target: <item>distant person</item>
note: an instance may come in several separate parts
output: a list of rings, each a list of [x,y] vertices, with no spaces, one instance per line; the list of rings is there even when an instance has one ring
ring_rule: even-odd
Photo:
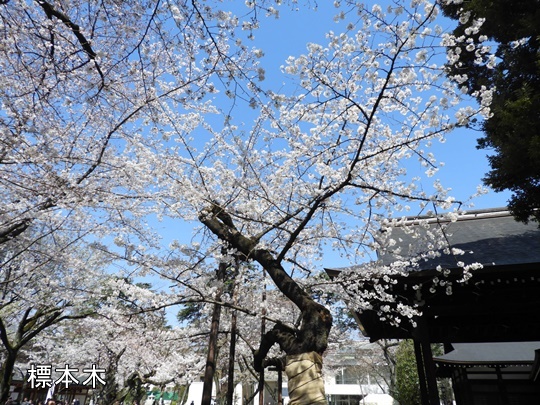
[[[80,405],[80,402],[78,398],[75,398],[73,401],[73,405]]]

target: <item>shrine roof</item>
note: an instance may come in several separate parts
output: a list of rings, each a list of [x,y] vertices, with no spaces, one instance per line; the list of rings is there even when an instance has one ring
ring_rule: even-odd
[[[415,227],[420,230],[420,235],[425,234],[434,227],[444,227],[446,237],[450,247],[463,250],[465,254],[458,258],[468,263],[477,262],[485,266],[498,265],[496,266],[533,263],[540,263],[540,230],[538,223],[532,222],[526,224],[515,221],[507,209],[503,208],[473,211],[460,215],[454,223],[440,218],[430,218],[422,224],[418,219],[410,219],[408,226]],[[392,251],[380,256],[381,264],[389,264],[397,259],[396,249],[400,249],[402,256],[412,255],[423,253],[417,239],[413,238],[413,233],[405,231],[406,227],[397,226],[392,228],[392,236],[397,242]],[[432,258],[419,262],[419,270],[433,269],[440,265],[449,268],[456,267],[456,257],[443,254],[439,257]]]

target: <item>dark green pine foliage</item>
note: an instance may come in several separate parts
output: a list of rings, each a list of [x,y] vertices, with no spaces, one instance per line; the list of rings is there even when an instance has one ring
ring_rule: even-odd
[[[485,63],[479,64],[475,62],[475,52],[468,52],[463,44],[461,51],[461,64],[449,67],[449,75],[466,74],[469,79],[464,83],[471,95],[483,86],[495,89],[492,106],[492,117],[482,123],[483,137],[478,140],[478,147],[492,150],[493,154],[488,157],[491,169],[484,178],[484,183],[497,191],[510,190],[512,194],[509,206],[516,219],[525,222],[531,219],[540,221],[540,211],[536,210],[540,205],[540,56],[540,0],[470,0],[457,4],[442,5],[444,13],[448,16],[459,21],[459,9],[471,12],[469,20],[464,23],[459,22],[454,32],[458,36],[464,34],[466,29],[470,27],[474,18],[486,18],[478,33],[473,36],[477,40],[482,35],[486,36],[497,58],[496,68],[489,69]],[[521,46],[514,46],[513,42],[522,40]]]
[[[413,340],[402,340],[399,344],[396,354],[396,367],[395,371],[396,375],[396,381],[393,396],[401,405],[420,405],[421,403],[420,385],[415,356],[414,345]]]

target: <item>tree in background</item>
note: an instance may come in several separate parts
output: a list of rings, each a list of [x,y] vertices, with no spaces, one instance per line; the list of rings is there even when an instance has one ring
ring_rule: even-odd
[[[161,386],[169,384],[181,385],[196,379],[202,363],[197,353],[193,353],[191,345],[193,328],[173,329],[167,326],[162,313],[152,308],[148,311],[147,301],[155,299],[154,293],[144,286],[139,286],[125,280],[117,279],[111,281],[107,290],[109,294],[93,301],[96,309],[93,314],[75,322],[67,321],[56,325],[26,348],[24,355],[25,362],[19,362],[20,367],[28,369],[31,364],[50,364],[58,366],[67,364],[79,370],[89,369],[94,365],[106,372],[99,376],[105,380],[105,385],[98,384],[92,395],[108,403],[127,401],[140,404],[148,385]]]
[[[177,116],[183,110],[186,114],[182,120],[174,123],[189,132],[188,126],[198,126],[191,112],[212,113],[206,96],[216,93],[215,80],[239,96],[243,91],[236,80],[258,75],[252,63],[256,58],[234,33],[245,28],[241,20],[218,8],[204,7],[197,2],[127,1],[40,1],[30,4],[24,0],[0,1],[0,63],[3,72],[0,81],[0,244],[11,256],[2,258],[1,269],[3,297],[0,308],[9,322],[2,334],[2,341],[10,351],[9,362],[14,361],[11,348],[20,345],[7,341],[16,333],[12,313],[21,313],[21,332],[25,333],[33,327],[63,319],[63,307],[47,307],[47,311],[38,310],[27,297],[39,296],[38,292],[60,294],[56,287],[77,275],[102,284],[107,277],[91,273],[78,255],[81,244],[95,244],[96,240],[107,246],[112,260],[133,264],[132,256],[144,250],[157,248],[156,234],[144,223],[144,217],[152,211],[149,206],[159,200],[154,185],[159,177],[152,167],[152,160],[138,154],[142,147],[165,141],[155,129],[164,124],[154,108],[167,101],[173,105]],[[15,312],[11,296],[14,283],[28,278],[16,278],[34,268],[42,270],[33,274],[34,280],[24,286],[27,290]],[[68,277],[63,277],[48,266],[50,258],[61,260]],[[17,277],[9,262],[31,260],[31,255],[36,261],[27,266],[17,265]],[[256,21],[257,8],[242,13],[250,25]],[[54,305],[72,305],[71,294],[67,294]],[[9,383],[2,384],[2,403]],[[122,270],[111,265],[109,271],[117,270],[123,276]],[[154,304],[154,309],[161,309],[159,299]],[[11,374],[6,368],[3,375],[9,378]],[[42,248],[40,255],[35,254],[36,247]],[[77,312],[69,306],[70,314]]]
[[[100,294],[105,281],[103,270],[103,257],[91,252],[73,247],[71,238],[64,238],[58,233],[54,238],[41,236],[30,245],[21,245],[20,241],[10,240],[0,245],[0,342],[6,353],[1,365],[0,396],[0,404],[8,399],[11,381],[15,365],[21,352],[36,340],[41,340],[56,327],[74,320],[79,320],[96,313],[96,309],[92,304]],[[85,267],[85,272],[72,272],[71,264]],[[66,243],[79,254],[76,259],[67,252]],[[36,235],[31,226],[27,232]]]
[[[417,183],[418,177],[407,178],[404,162],[409,158],[418,158],[428,177],[436,172],[436,161],[424,148],[457,126],[466,124],[479,111],[471,107],[459,109],[459,90],[446,80],[443,69],[434,63],[443,49],[436,24],[437,8],[432,4],[415,2],[410,8],[351,7],[357,18],[343,33],[329,33],[327,45],[309,44],[306,54],[288,59],[284,71],[297,81],[296,94],[265,93],[266,101],[258,106],[261,112],[254,125],[244,129],[229,115],[224,128],[211,128],[212,139],[202,147],[172,128],[166,138],[179,139],[179,147],[190,149],[189,158],[180,158],[180,148],[175,155],[164,151],[170,195],[171,216],[188,217],[195,212],[207,231],[206,247],[213,250],[216,260],[230,260],[234,257],[254,264],[265,270],[275,285],[302,313],[298,326],[275,321],[274,327],[265,333],[254,357],[256,370],[269,366],[283,367],[290,377],[291,402],[309,394],[311,403],[326,402],[320,371],[332,324],[331,312],[307,292],[307,286],[316,281],[311,272],[317,260],[321,260],[323,242],[330,242],[355,258],[381,247],[374,238],[385,225],[386,213],[406,208],[401,204],[405,201],[425,207],[433,203],[449,210],[453,201],[436,181],[434,194],[428,195]],[[343,274],[343,285],[355,292],[355,308],[370,305],[374,298],[363,293],[362,282],[383,278],[391,285],[392,276],[408,269],[408,263],[376,269],[361,275]],[[381,305],[381,311],[401,310],[407,320],[415,316],[415,309],[397,305]],[[286,360],[267,355],[274,345],[279,347]],[[378,300],[393,301],[381,282]],[[314,382],[299,389],[306,380]],[[222,253],[223,248],[230,252],[228,257]],[[176,120],[167,112],[172,123]]]
[[[496,191],[511,190],[509,206],[516,219],[525,222],[532,218],[540,219],[540,186],[540,2],[536,0],[473,0],[464,2],[442,2],[441,7],[446,15],[458,21],[454,34],[459,40],[448,47],[453,59],[459,55],[459,63],[449,63],[448,75],[461,84],[469,94],[479,99],[483,88],[493,89],[491,107],[492,115],[480,124],[485,135],[478,140],[478,148],[493,149],[494,154],[488,156],[491,168],[483,181]]]

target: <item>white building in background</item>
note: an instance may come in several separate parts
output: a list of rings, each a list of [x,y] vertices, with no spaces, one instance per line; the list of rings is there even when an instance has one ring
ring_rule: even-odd
[[[329,405],[392,405],[393,399],[388,394],[389,370],[383,357],[381,348],[377,344],[366,341],[359,341],[351,345],[334,350],[330,349],[325,356],[323,372],[325,379],[325,390]]]
[[[183,403],[178,405],[201,405],[202,396],[203,392],[203,382],[194,382],[190,384],[186,399]],[[233,396],[233,405],[242,405],[242,385],[237,383]],[[214,383],[212,393],[213,397],[215,397],[215,385]]]

